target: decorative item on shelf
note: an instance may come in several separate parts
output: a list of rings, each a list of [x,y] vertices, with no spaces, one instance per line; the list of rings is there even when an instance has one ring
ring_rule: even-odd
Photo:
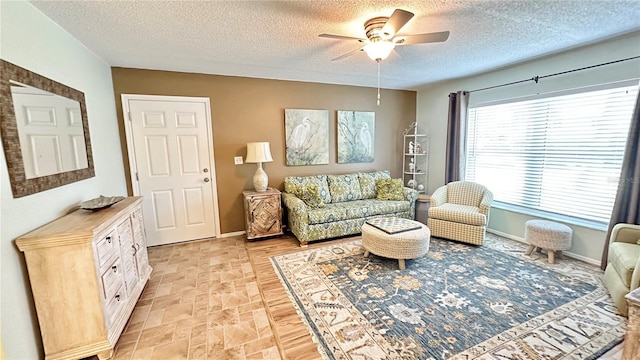
[[[420,191],[424,190],[424,185],[422,184],[418,184],[417,189]]]
[[[413,188],[421,193],[425,193],[426,184],[428,184],[428,176],[427,176],[429,161],[428,151],[429,147],[429,136],[425,134],[419,133],[417,123],[413,122],[403,132],[403,149],[402,158],[403,182],[408,184],[408,181],[413,180]],[[422,185],[423,189],[418,189],[418,185]]]
[[[410,179],[407,183],[407,187],[411,187],[410,188],[414,189],[416,185],[416,181],[414,179]]]
[[[125,197],[121,196],[114,196],[106,197],[101,195],[97,198],[92,199],[80,203],[80,209],[90,210],[94,211],[109,207],[116,203],[125,199]]]
[[[266,191],[268,183],[268,177],[262,168],[262,162],[272,162],[273,160],[270,151],[270,146],[269,142],[251,142],[247,144],[247,154],[245,162],[248,163],[257,163],[258,167],[253,177],[253,183],[255,191],[260,192]]]

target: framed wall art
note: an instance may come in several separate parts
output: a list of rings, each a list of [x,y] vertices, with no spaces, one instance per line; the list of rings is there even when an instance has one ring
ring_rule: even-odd
[[[316,165],[329,163],[329,131],[328,110],[285,109],[286,162],[286,166]]]
[[[337,151],[338,163],[361,163],[374,161],[375,139],[375,112],[353,111],[337,111]]]

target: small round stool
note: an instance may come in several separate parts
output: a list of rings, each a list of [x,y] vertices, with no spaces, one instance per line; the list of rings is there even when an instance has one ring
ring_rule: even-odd
[[[405,269],[405,259],[412,259],[424,256],[429,251],[430,237],[430,231],[427,226],[415,221],[409,221],[416,224],[419,228],[414,230],[406,231],[394,234],[390,234],[366,223],[362,227],[362,243],[365,250],[364,257],[368,257],[372,253],[376,255],[399,260],[398,261],[400,271]]]
[[[539,253],[543,249],[547,251],[548,258],[548,262],[553,264],[556,250],[559,258],[563,258],[562,251],[570,249],[572,240],[572,229],[566,225],[546,220],[528,220],[525,226],[525,240],[530,244],[525,254],[529,256],[535,248]]]

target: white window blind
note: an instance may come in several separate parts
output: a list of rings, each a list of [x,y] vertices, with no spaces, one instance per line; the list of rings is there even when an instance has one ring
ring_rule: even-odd
[[[632,86],[629,82],[597,88],[583,89],[578,92],[542,96],[511,102],[473,107],[469,109],[467,146],[466,179],[484,184],[494,193],[494,200],[521,208],[525,212],[529,209],[546,213],[551,219],[557,214],[599,223],[608,223],[615,198],[628,131],[638,91],[637,80]]]

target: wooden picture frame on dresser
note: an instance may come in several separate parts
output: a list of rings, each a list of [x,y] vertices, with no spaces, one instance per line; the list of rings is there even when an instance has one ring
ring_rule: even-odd
[[[100,360],[112,358],[114,348],[152,272],[148,260],[141,203],[143,197],[129,197],[109,207],[96,211],[79,209],[16,239],[17,248],[24,253],[43,343],[46,359],[77,359],[97,355]]]

